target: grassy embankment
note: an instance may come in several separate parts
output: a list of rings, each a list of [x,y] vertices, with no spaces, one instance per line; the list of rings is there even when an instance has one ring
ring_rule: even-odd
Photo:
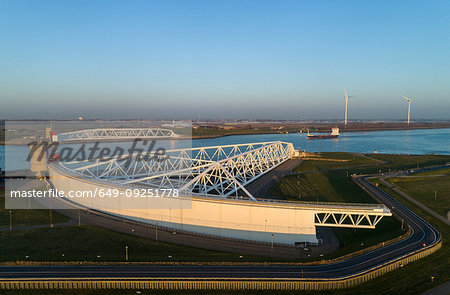
[[[19,226],[23,226],[43,224],[50,224],[50,210],[42,209],[31,210],[19,209],[5,209],[5,203],[4,190],[0,190],[0,229],[1,227],[5,228],[10,226],[10,212],[11,210],[12,226],[14,227]],[[54,224],[64,222],[70,220],[65,216],[52,211],[52,220]]]
[[[388,274],[370,281],[354,288],[324,292],[301,292],[303,294],[419,294],[450,279],[450,253],[448,243],[448,237],[450,237],[450,231],[449,227],[445,225],[419,208],[412,204],[390,189],[381,184],[380,187],[426,219],[439,229],[443,235],[444,245],[437,253],[405,266]],[[86,241],[91,240],[104,239],[106,235],[110,237],[105,244],[96,245],[97,249],[102,249],[105,245],[117,244],[116,250],[118,254],[123,256],[123,241],[114,236],[116,234],[106,230],[104,235],[83,227],[79,231],[87,231],[90,235],[78,235],[81,240],[82,245],[86,245]],[[136,294],[136,290],[43,290],[38,293],[43,295],[58,294],[78,294],[82,295],[91,294]],[[408,163],[403,162],[400,158],[398,164],[392,162],[376,168],[387,169],[392,169],[396,167],[400,169],[412,168],[411,165],[416,164],[418,159],[420,165],[435,164],[435,162],[445,160],[443,157],[427,156],[420,158],[416,158]],[[170,291],[164,290],[160,291],[146,290],[141,290],[141,294],[230,294],[230,291]],[[232,294],[291,294],[291,292],[257,291],[233,291]],[[11,291],[3,290],[4,294],[36,294],[36,290],[31,290]],[[123,235],[127,242],[134,238],[127,235]],[[143,247],[144,251],[152,252],[155,249]],[[434,283],[431,283],[430,276],[435,276]],[[155,255],[166,255],[167,253],[161,252]],[[54,255],[61,255],[58,251],[54,251]],[[131,257],[132,251],[130,245],[130,259],[135,259]],[[140,245],[134,244],[133,247],[140,248]],[[60,241],[59,237],[52,237],[56,240]],[[176,250],[168,250],[172,253],[176,253]],[[133,255],[139,256],[138,252],[134,252]],[[381,156],[384,160],[388,157]],[[358,170],[359,174],[364,171]],[[89,245],[84,248],[90,248]]]
[[[450,174],[450,168],[442,168],[444,169],[432,170],[422,172],[414,173],[413,176],[426,176],[430,175],[435,176],[447,175]]]
[[[425,219],[438,229],[442,233],[443,246],[439,251],[431,255],[409,264],[402,268],[394,271],[386,275],[371,281],[361,286],[361,290],[365,289],[371,293],[376,294],[376,285],[381,286],[382,284],[385,293],[396,294],[420,294],[426,290],[442,284],[450,279],[450,247],[449,243],[450,233],[450,227],[428,213],[419,207],[413,204],[396,192],[382,183],[377,179],[370,180],[374,183],[378,182],[380,188],[391,195]],[[435,277],[433,284],[431,281],[432,276]],[[450,183],[446,184],[449,188]]]
[[[415,156],[401,155],[390,155],[372,154],[368,157],[347,153],[319,153],[325,159],[331,159],[331,161],[322,160],[305,160],[293,170],[304,174],[291,175],[284,178],[275,186],[271,190],[272,194],[284,199],[296,201],[316,201],[374,203],[373,199],[359,189],[347,176],[354,173],[361,174],[367,174],[397,170],[403,170],[445,163],[450,161],[450,156],[432,155]]]
[[[402,170],[418,168],[435,165],[442,165],[450,161],[450,155],[407,155],[385,154],[371,154],[370,156],[375,159],[387,162],[385,164],[381,164],[376,167],[367,168],[361,169],[354,169],[355,173],[367,173],[367,174],[379,172],[387,172],[393,170]]]
[[[156,246],[154,241],[115,232],[93,226],[65,226],[65,227],[12,230],[0,231],[0,261],[125,261],[124,246],[129,246],[130,261],[238,261],[242,261],[238,254],[219,252],[190,247],[181,246],[160,242]],[[12,214],[13,229],[17,226],[38,225],[50,225],[50,210],[5,209],[5,190],[0,190],[0,227],[8,228],[10,223],[10,210]],[[68,217],[52,211],[52,219],[54,224],[69,221]],[[272,260],[262,257],[255,257],[245,256],[244,261],[268,261]]]
[[[0,260],[7,261],[24,260],[25,256],[30,256],[30,260],[37,261],[42,260],[57,261],[75,261],[80,260],[97,261],[97,255],[101,256],[101,261],[124,261],[124,247],[130,240],[130,259],[134,251],[133,261],[242,261],[237,254],[223,253],[161,243],[158,247],[154,247],[154,242],[147,240],[117,233],[94,227],[65,227],[52,230],[42,229],[25,230],[1,233],[0,239],[5,242],[0,244],[1,251],[4,255],[0,256]],[[13,210],[13,226],[49,223],[49,210]],[[9,210],[4,209],[4,202],[1,202],[0,213],[0,223],[7,227],[9,223]],[[270,261],[271,259],[260,257],[250,257],[246,255],[243,261]],[[54,223],[65,221],[64,217],[53,212]],[[24,241],[33,240],[33,246]],[[354,249],[350,248],[344,255]],[[357,192],[359,188],[353,187]],[[350,238],[354,235],[350,234]]]
[[[426,172],[420,176],[401,177],[388,179],[389,182],[394,185],[407,194],[444,217],[446,217],[447,213],[450,209],[450,174],[443,174],[437,175],[438,171],[434,171],[434,175],[432,172]],[[440,173],[445,173],[442,169]]]
[[[97,261],[97,255],[101,255],[103,261],[124,261],[124,247],[128,241],[134,241],[133,247],[130,244],[130,258],[133,250],[134,259],[144,261],[169,261],[173,260],[200,261],[241,261],[236,254],[223,253],[161,243],[167,251],[159,247],[155,249],[151,247],[155,242],[144,239],[137,238],[93,227],[66,227],[53,230],[41,229],[2,233],[1,240],[9,243],[2,243],[4,256],[2,260],[15,261],[29,255],[32,260],[84,260]],[[311,184],[314,188],[311,200],[318,196],[322,200],[327,200],[341,202],[374,202],[347,178],[345,171],[341,170],[318,173],[307,174]],[[384,218],[375,230],[338,229],[338,236],[347,250],[338,254],[344,254],[361,249],[402,234],[399,223],[394,218]],[[49,221],[48,210],[15,210],[13,222],[17,223],[22,218],[22,224],[45,223]],[[1,220],[6,227],[9,223],[9,213],[2,207],[0,211]],[[245,261],[271,261],[266,258],[254,258],[245,256]],[[353,161],[358,161],[359,164],[366,164],[367,158],[362,159],[357,156]],[[95,249],[109,249],[102,253],[96,253]],[[21,246],[13,252],[12,247],[17,244]],[[34,240],[34,244],[23,243],[27,240]],[[50,249],[40,254],[38,249]],[[59,215],[53,214],[55,224]],[[70,248],[74,245],[83,245],[83,247]],[[321,161],[320,165],[324,165],[327,161]],[[344,162],[348,166],[355,163]],[[348,155],[337,155],[343,157],[351,157]],[[307,198],[307,193],[301,196]],[[335,257],[335,254],[325,258]],[[41,239],[36,237],[46,237]],[[48,245],[47,241],[52,241]],[[9,254],[14,252],[14,256]],[[91,253],[90,257],[87,253]],[[172,258],[168,258],[170,254]]]
[[[370,157],[346,153],[321,153],[322,158],[333,159],[329,161],[312,159],[304,161],[293,171],[304,172],[304,174],[293,175],[285,177],[272,188],[270,192],[277,197],[293,201],[318,201],[360,203],[375,203],[375,202],[346,176],[355,173],[361,174],[383,172],[394,170],[401,170],[438,164],[442,164],[450,160],[450,156],[425,155],[421,156],[389,155],[370,155]],[[331,254],[331,256],[345,254],[371,246],[396,237],[403,233],[400,222],[393,218],[383,218],[374,230],[337,228],[334,230],[340,242],[343,247],[336,253]],[[348,161],[334,161],[338,159]]]
[[[229,135],[264,134],[262,133],[296,133],[303,129],[305,133],[307,129],[313,132],[330,132],[331,128],[335,127],[339,127],[341,132],[352,131],[368,131],[391,130],[396,130],[432,128],[448,128],[450,123],[446,122],[422,123],[416,123],[409,125],[402,123],[385,122],[375,123],[351,123],[347,125],[336,123],[302,123],[286,122],[260,123],[236,124],[227,126],[222,123],[216,122],[211,122],[207,123],[203,123],[192,130],[192,136],[197,138],[202,137],[217,137]],[[233,129],[222,129],[225,127],[230,127]],[[194,126],[198,124],[193,123]]]
[[[129,262],[151,262],[178,261],[194,262],[223,261],[269,261],[274,260],[269,258],[245,256],[241,259],[238,254],[213,251],[190,247],[182,246],[161,242],[156,243],[152,240],[115,232],[93,226],[68,226],[64,227],[19,230],[10,232],[6,231],[0,232],[0,261],[56,261],[60,262],[69,261],[112,262],[125,261],[125,246],[128,246],[129,256]]]
[[[233,135],[244,135],[259,134],[280,133],[280,131],[278,130],[274,130],[270,128],[255,128],[235,129],[229,130],[223,129],[214,128],[210,129],[193,129],[192,132],[192,137],[197,138],[217,137]],[[295,131],[298,132],[298,130]]]
[[[343,169],[350,167],[366,165],[371,165],[376,164],[382,162],[382,161],[363,155],[351,153],[341,152],[323,152],[318,154],[319,157],[317,159],[309,158],[309,160],[302,161],[304,162],[293,170],[299,172],[312,172],[320,170],[334,169],[338,168]]]
[[[438,220],[415,206],[388,188],[381,184],[380,187],[422,216],[438,228],[443,235],[444,239],[444,246],[436,253],[409,264],[399,269],[392,271],[385,275],[353,288],[321,292],[303,291],[300,293],[308,295],[319,295],[332,294],[336,295],[351,294],[364,294],[368,295],[393,294],[420,294],[427,290],[450,280],[450,248],[448,245],[448,237],[450,237],[450,228]],[[22,290],[2,290],[2,294],[7,295],[30,295],[34,294],[45,295],[117,295],[136,294],[136,290]],[[197,290],[193,291],[167,290],[138,290],[143,294],[148,294],[157,295],[161,294],[208,295],[220,295],[231,294],[235,295],[254,294],[293,294],[293,291],[263,291],[259,290],[249,291],[231,291],[227,290],[219,291],[207,291]],[[110,238],[107,242],[120,245],[113,251],[117,251],[117,256],[121,252],[123,257],[123,241],[118,240],[114,233],[104,231]],[[155,251],[155,247],[140,245],[136,245],[131,242],[130,245],[130,259],[134,259],[131,255],[135,255],[138,253],[132,251],[132,247],[142,247],[142,251],[151,252]],[[153,256],[162,255],[169,253],[177,255],[176,249],[170,248],[164,253],[165,250],[157,249],[158,253]],[[97,232],[91,232],[91,238],[96,240],[104,237]],[[435,276],[434,283],[431,282],[431,276]],[[127,242],[129,242],[130,236],[122,235],[127,237]],[[100,248],[105,245],[101,244],[96,246]],[[167,246],[161,242],[161,246]],[[56,251],[54,255],[60,254]],[[84,245],[86,241],[81,241]],[[221,258],[226,260],[226,256]],[[88,229],[82,228],[83,231]]]

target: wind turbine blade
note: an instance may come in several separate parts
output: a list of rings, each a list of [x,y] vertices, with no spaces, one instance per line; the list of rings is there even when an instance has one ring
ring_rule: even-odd
[[[402,95],[400,96],[402,97],[408,101],[410,101],[412,100]]]
[[[346,89],[344,87],[345,97],[349,97],[348,96]]]

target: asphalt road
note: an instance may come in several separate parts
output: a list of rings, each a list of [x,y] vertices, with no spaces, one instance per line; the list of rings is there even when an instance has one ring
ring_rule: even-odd
[[[120,278],[124,279],[135,278],[175,278],[179,279],[196,278],[206,279],[211,278],[234,279],[251,278],[265,278],[269,279],[276,278],[337,278],[352,275],[381,265],[391,260],[408,254],[437,242],[441,234],[432,226],[405,206],[371,184],[363,177],[358,177],[355,181],[362,185],[365,189],[373,194],[411,227],[412,233],[409,237],[396,243],[341,262],[323,265],[293,266],[263,266],[259,265],[237,266],[226,265],[218,266],[204,265],[200,266],[188,265],[144,265],[78,266],[0,266],[0,279],[63,278],[98,278],[105,279]]]

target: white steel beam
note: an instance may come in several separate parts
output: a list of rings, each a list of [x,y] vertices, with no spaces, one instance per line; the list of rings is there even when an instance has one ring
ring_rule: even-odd
[[[93,140],[97,139],[110,140],[115,140],[135,138],[171,138],[180,136],[169,129],[151,128],[106,128],[102,129],[100,128],[98,129],[91,129],[62,133],[58,134],[58,141],[62,142],[66,142],[84,140]]]
[[[268,142],[180,149],[168,150],[164,153],[168,157],[162,162],[156,160],[151,153],[147,159],[136,153],[123,158],[116,157],[107,161],[95,160],[64,162],[59,164],[69,172],[85,178],[105,181],[127,186],[139,186],[159,188],[177,189],[186,194],[201,196],[228,198],[242,198],[257,201],[245,188],[246,185],[290,158],[294,155],[294,146],[290,143],[276,141],[278,142]],[[384,205],[374,204],[311,203],[303,202],[287,203],[279,202],[283,206],[296,206],[313,210],[314,214],[314,226],[323,226],[359,228],[374,228],[384,216],[391,216],[390,212]],[[257,200],[260,202],[269,204],[268,200]],[[278,202],[270,202],[274,204]]]
[[[380,221],[384,216],[391,216],[391,214],[386,208],[382,207],[385,210],[375,210],[368,208],[357,210],[347,207],[344,204],[341,209],[336,210],[336,208],[331,208],[327,210],[326,208],[322,208],[317,212],[315,214],[315,225],[318,226],[342,227],[357,228],[369,228],[373,229]]]
[[[64,162],[62,165],[73,172],[86,177],[105,180],[123,184],[133,184],[176,189],[191,194],[209,194],[225,196],[238,195],[239,191],[252,200],[257,200],[243,187],[249,183],[293,156],[294,148],[291,143],[279,142],[255,143],[169,150],[164,152],[167,157],[164,161],[158,161],[154,153],[145,158],[136,153],[121,159],[117,157],[102,162],[100,159],[81,161]]]

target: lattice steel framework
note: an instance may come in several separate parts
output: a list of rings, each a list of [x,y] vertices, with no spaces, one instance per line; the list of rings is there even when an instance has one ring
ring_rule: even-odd
[[[383,205],[378,205],[380,209],[371,210],[368,208],[358,212],[358,211],[349,212],[351,208],[345,208],[345,210],[340,209],[339,212],[328,210],[323,210],[320,212],[315,213],[315,225],[318,226],[343,227],[358,228],[368,228],[373,229],[379,222],[384,216],[391,216],[390,211]]]
[[[58,141],[62,142],[82,140],[94,140],[98,139],[103,140],[115,140],[135,138],[172,138],[180,136],[173,132],[175,131],[169,129],[149,128],[110,128],[106,129],[94,129],[82,130],[70,132],[62,133],[58,134]]]
[[[99,159],[58,163],[67,171],[78,176],[98,181],[105,181],[131,187],[144,187],[178,189],[182,192],[195,195],[202,195],[229,198],[241,197],[245,199],[256,200],[245,188],[246,185],[290,158],[294,155],[294,146],[290,143],[277,141],[257,143],[205,147],[184,149],[166,150],[164,158],[154,153],[148,155],[134,154],[119,158],[115,157],[106,161]],[[332,203],[268,202],[268,200],[257,200],[268,205],[293,206],[314,211],[314,226],[325,226],[359,228],[374,228],[384,216],[392,216],[390,210],[382,204],[350,204]]]
[[[104,180],[126,185],[137,185],[155,188],[165,188],[178,189],[183,192],[203,195],[236,196],[247,195],[251,200],[256,200],[245,188],[244,186],[293,156],[294,148],[292,143],[278,142],[269,142],[242,144],[171,150],[166,151],[164,158],[155,153],[149,155],[135,154],[120,158],[115,157],[106,161],[98,160],[65,162],[60,164],[83,177]]]

